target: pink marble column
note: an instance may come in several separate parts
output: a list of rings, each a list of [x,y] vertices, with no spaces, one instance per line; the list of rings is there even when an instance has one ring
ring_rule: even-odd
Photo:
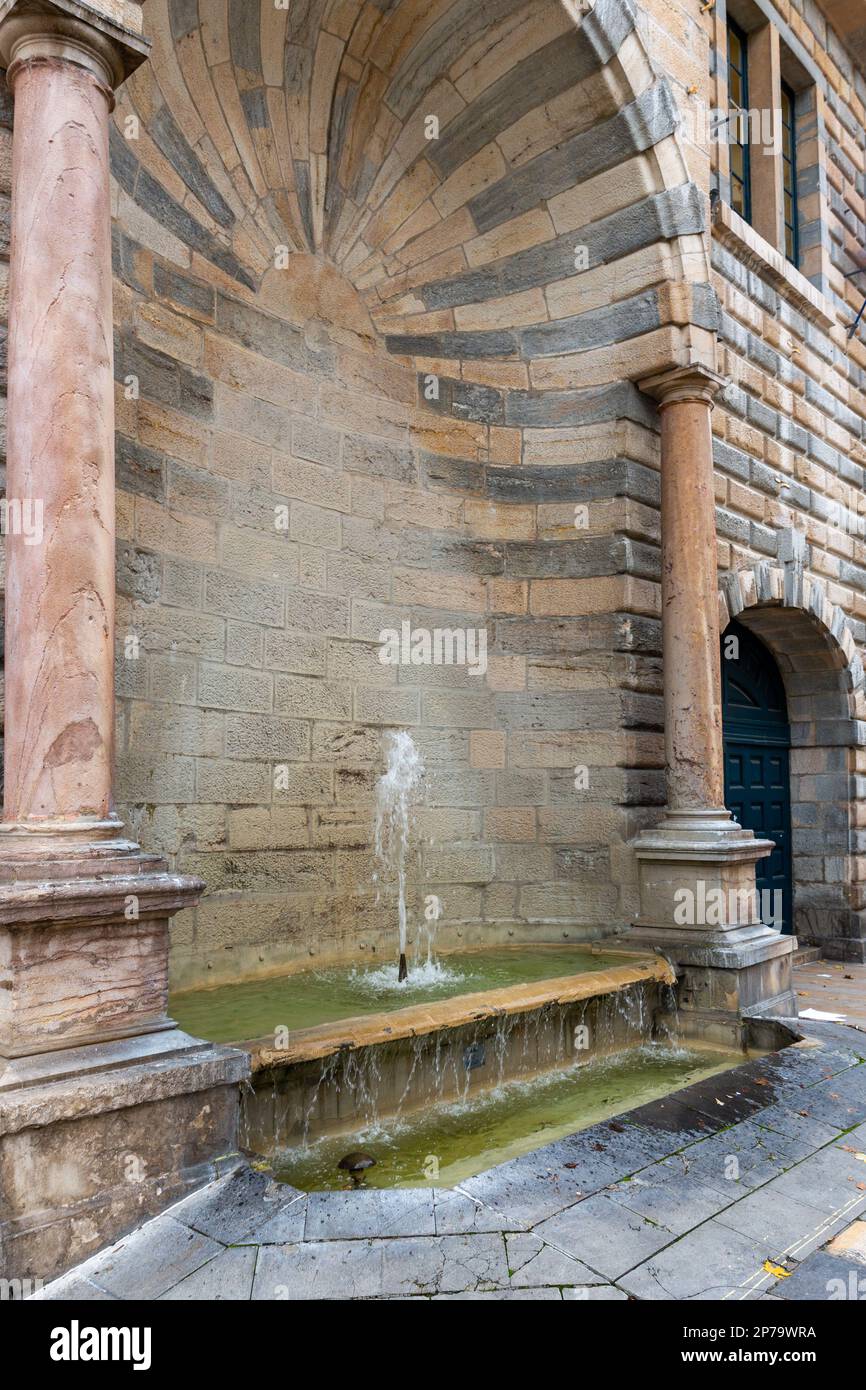
[[[113,809],[115,552],[113,335],[109,131],[114,89],[147,55],[139,6],[121,0],[20,0],[0,18],[0,55],[14,99],[12,230],[9,341],[7,524],[5,805],[0,834],[0,1059],[173,1031],[167,1012],[169,918],[197,900],[203,886],[199,880],[170,872],[164,861],[128,840]]]
[[[661,416],[662,598],[666,754],[669,810],[673,811],[724,808],[724,789],[714,485],[710,413],[721,380],[704,368],[678,369],[653,382]]]
[[[717,558],[711,411],[723,379],[705,365],[674,367],[638,384],[658,401],[661,420],[662,617],[664,670],[665,740],[668,799],[666,813],[660,824],[642,831],[635,843],[639,872],[640,910],[636,936],[673,952],[678,964],[697,969],[689,984],[690,1007],[724,1015],[748,1005],[750,985],[725,971],[760,967],[755,998],[779,999],[791,1007],[789,979],[776,981],[773,966],[761,976],[762,965],[790,955],[790,945],[759,921],[755,896],[755,863],[774,847],[740,827],[725,807]],[[704,912],[707,901],[715,901],[713,913]]]
[[[52,828],[107,821],[111,811],[114,711],[114,423],[108,125],[113,100],[111,66],[96,47],[70,52],[63,40],[46,35],[20,45],[7,74],[15,99],[9,340],[7,496],[41,519],[41,536],[11,533],[7,539],[5,821]]]

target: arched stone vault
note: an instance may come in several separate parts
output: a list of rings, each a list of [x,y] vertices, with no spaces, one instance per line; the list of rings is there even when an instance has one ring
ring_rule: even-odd
[[[573,383],[574,365],[560,359],[666,328],[664,352],[672,359],[689,345],[688,324],[704,325],[713,307],[669,290],[663,304],[629,303],[632,289],[647,292],[646,273],[632,282],[630,257],[647,246],[658,245],[658,281],[707,285],[710,271],[702,238],[704,203],[690,179],[678,136],[676,103],[669,84],[653,72],[627,0],[602,0],[576,23],[560,0],[491,0],[484,4],[326,0],[278,9],[268,0],[150,0],[146,11],[154,58],[122,91],[115,123],[121,132],[129,114],[141,116],[139,143],[115,141],[115,174],[127,195],[186,246],[248,289],[261,289],[278,245],[323,256],[357,286],[377,326],[396,337],[433,337],[437,356],[460,358],[460,343],[441,336],[462,331],[470,358],[552,359],[537,384]],[[547,314],[540,291],[564,295],[575,278],[574,247],[586,243],[593,275],[580,278],[580,308],[608,302],[612,283],[602,267],[619,260],[615,297],[626,304],[617,326],[587,323],[570,338],[561,309]],[[513,304],[512,339],[503,343],[461,323],[469,306],[491,305],[514,294],[524,298]],[[559,333],[535,331],[552,319],[561,324]],[[428,138],[430,117],[438,123],[437,138]]]
[[[863,666],[845,613],[829,600],[820,582],[794,563],[782,566],[762,563],[724,575],[719,595],[721,631],[734,619],[751,629],[772,652],[785,682],[792,736],[791,781],[795,931],[803,944],[819,944],[828,955],[843,959],[863,960],[863,847],[864,764],[861,750],[866,742],[866,698]]]
[[[672,87],[652,69],[628,0],[602,0],[576,21],[558,0],[314,0],[280,9],[270,0],[147,0],[152,59],[121,90],[114,121],[117,378],[140,383],[141,400],[118,399],[123,574],[119,632],[140,636],[149,671],[121,662],[120,796],[142,840],[202,874],[213,891],[192,928],[181,919],[177,937],[192,983],[230,947],[234,974],[311,944],[326,950],[381,929],[369,902],[369,787],[385,724],[414,726],[442,768],[427,881],[443,885],[456,920],[596,935],[628,923],[638,906],[630,840],[663,798],[660,684],[657,408],[632,383],[669,366],[715,362],[717,312],[703,235],[708,201],[689,175]],[[379,690],[373,647],[379,630],[400,620],[486,625],[491,656],[485,686]],[[304,788],[306,821],[270,800],[256,761],[278,756],[288,718],[307,729],[285,756],[332,768],[353,790]],[[305,511],[288,544],[272,537],[275,502]],[[587,808],[574,805],[574,764],[598,769]],[[588,508],[585,531],[576,537],[575,504]]]

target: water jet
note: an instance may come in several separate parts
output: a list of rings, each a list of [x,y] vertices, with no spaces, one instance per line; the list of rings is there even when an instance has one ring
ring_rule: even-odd
[[[399,948],[398,984],[408,979],[407,958],[406,862],[410,839],[413,802],[424,775],[424,764],[410,733],[404,729],[391,734],[389,738],[386,770],[377,781],[374,847],[376,859],[384,876],[393,875],[397,883]]]

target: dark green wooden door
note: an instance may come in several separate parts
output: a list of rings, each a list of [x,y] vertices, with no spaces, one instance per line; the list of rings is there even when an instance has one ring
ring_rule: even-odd
[[[776,847],[771,855],[756,864],[756,880],[765,921],[775,904],[782,903],[782,931],[789,934],[793,931],[790,784],[790,735],[784,686],[773,655],[750,631],[735,622],[730,624],[722,639],[722,683],[726,805],[738,822],[761,838],[772,840]]]

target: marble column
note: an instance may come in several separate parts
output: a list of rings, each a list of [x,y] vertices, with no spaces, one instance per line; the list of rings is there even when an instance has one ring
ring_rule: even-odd
[[[237,1080],[249,1070],[244,1056],[188,1037],[167,1017],[169,920],[179,909],[194,906],[205,885],[177,872],[127,838],[113,807],[115,546],[113,341],[109,129],[115,89],[147,56],[140,5],[128,0],[24,0],[0,5],[0,54],[14,102],[8,409],[5,781],[0,847],[0,1275],[48,1277],[211,1175],[210,1159],[233,1148],[237,1121]],[[135,1180],[124,1167],[124,1152],[135,1155]]]
[[[27,531],[11,528],[7,540],[4,834],[98,836],[113,829],[111,811],[114,711],[114,410],[108,125],[118,67],[111,41],[78,29],[74,46],[70,34],[25,12],[8,20],[2,35],[9,58],[7,82],[15,100],[9,329],[7,495],[32,522]]]
[[[722,380],[706,369],[681,369],[644,384],[658,395],[661,422],[662,588],[662,620],[664,660],[665,729],[668,805],[671,811],[723,812],[724,800],[714,491],[710,410]]]
[[[717,1017],[720,1038],[731,1036],[725,1016],[762,1012],[796,1013],[790,982],[790,957],[793,941],[761,922],[755,884],[755,864],[774,847],[738,825],[725,807],[716,532],[711,413],[723,379],[706,365],[676,366],[638,384],[658,402],[661,435],[662,619],[667,807],[662,823],[638,836],[634,846],[638,864],[640,915],[630,935],[635,943],[663,948],[684,972],[680,1001],[708,1018]]]
[[[170,914],[195,901],[202,884],[166,873],[165,865],[126,838],[112,805],[114,730],[114,410],[109,128],[115,88],[148,51],[142,36],[117,29],[117,5],[84,23],[79,4],[15,5],[0,24],[0,48],[14,102],[8,401],[5,771],[4,817],[0,830],[0,930],[6,937],[10,988],[0,993],[0,1057],[24,1056],[56,1048],[167,1029],[167,927]],[[128,6],[130,23],[141,9]]]

